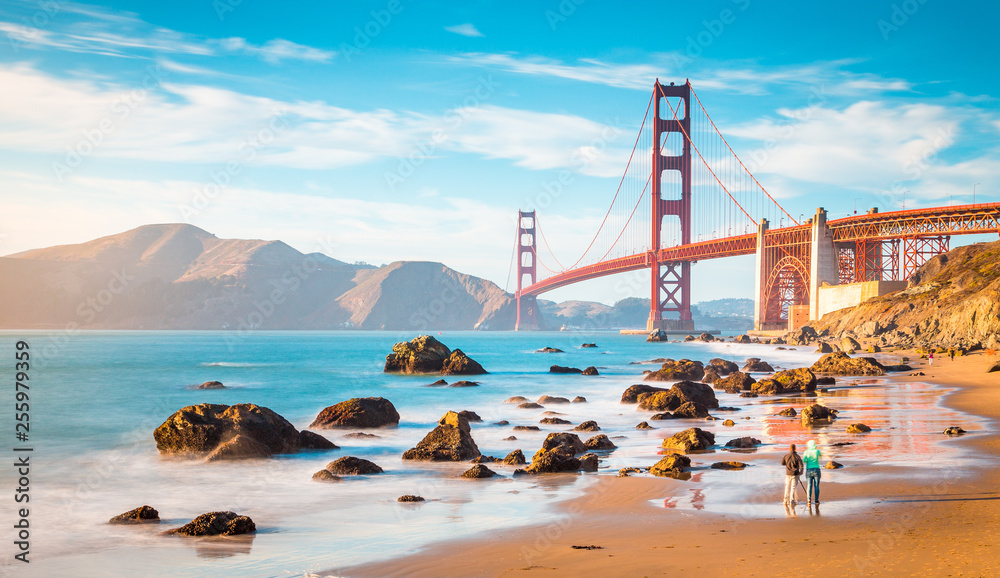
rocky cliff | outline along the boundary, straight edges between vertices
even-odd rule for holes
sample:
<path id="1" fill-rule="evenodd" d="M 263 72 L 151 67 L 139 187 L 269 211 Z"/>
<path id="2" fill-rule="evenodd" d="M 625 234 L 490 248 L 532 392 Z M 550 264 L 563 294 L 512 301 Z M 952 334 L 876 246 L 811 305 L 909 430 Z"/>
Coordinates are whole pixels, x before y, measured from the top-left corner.
<path id="1" fill-rule="evenodd" d="M 871 299 L 853 308 L 833 312 L 824 316 L 814 327 L 819 332 L 828 331 L 834 337 L 851 337 L 881 346 L 956 347 L 980 346 L 995 349 L 1000 345 L 1000 241 L 963 246 L 931 259 L 910 279 L 907 289 L 891 294 Z"/>

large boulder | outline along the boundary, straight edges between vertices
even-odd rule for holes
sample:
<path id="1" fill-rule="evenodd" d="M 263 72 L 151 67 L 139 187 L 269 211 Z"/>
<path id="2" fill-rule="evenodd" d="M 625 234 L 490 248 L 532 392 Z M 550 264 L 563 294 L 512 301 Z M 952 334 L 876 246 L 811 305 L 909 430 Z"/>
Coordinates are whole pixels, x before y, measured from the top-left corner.
<path id="1" fill-rule="evenodd" d="M 849 336 L 843 336 L 840 341 L 840 346 L 841 350 L 845 352 L 858 350 L 862 349 L 860 343 L 855 339 Z"/>
<path id="2" fill-rule="evenodd" d="M 729 441 L 724 446 L 728 448 L 745 449 L 750 449 L 762 444 L 761 440 L 748 436 L 744 437 L 736 438 Z"/>
<path id="3" fill-rule="evenodd" d="M 739 366 L 734 362 L 719 358 L 710 359 L 709 366 L 716 368 L 716 372 L 721 376 L 724 376 L 739 370 Z"/>
<path id="4" fill-rule="evenodd" d="M 809 368 L 816 373 L 824 373 L 838 375 L 880 376 L 886 373 L 885 367 L 871 357 L 852 358 L 842 352 L 835 352 L 824 355 Z"/>
<path id="5" fill-rule="evenodd" d="M 498 475 L 483 464 L 477 464 L 462 474 L 461 477 L 469 479 L 489 479 Z"/>
<path id="6" fill-rule="evenodd" d="M 449 348 L 430 335 L 421 335 L 408 342 L 396 343 L 393 347 L 393 352 L 387 355 L 383 372 L 420 373 L 436 373 L 441 371 L 445 361 L 449 358 L 452 352 Z"/>
<path id="7" fill-rule="evenodd" d="M 696 419 L 705 418 L 709 416 L 709 411 L 703 404 L 691 401 L 687 401 L 677 408 L 672 415 L 673 418 L 687 418 Z"/>
<path id="8" fill-rule="evenodd" d="M 201 515 L 182 527 L 170 530 L 168 533 L 186 536 L 213 536 L 224 535 L 224 536 L 245 534 L 255 532 L 256 528 L 254 522 L 248 516 L 242 516 L 230 511 L 223 512 L 212 512 Z"/>
<path id="9" fill-rule="evenodd" d="M 368 397 L 364 398 L 354 398 L 323 409 L 309 427 L 324 429 L 335 428 L 374 428 L 398 425 L 400 417 L 393 404 L 388 400 L 381 397 Z"/>
<path id="10" fill-rule="evenodd" d="M 552 365 L 549 369 L 549 373 L 560 374 L 581 374 L 583 370 L 578 368 L 563 366 L 556 365 Z"/>
<path id="11" fill-rule="evenodd" d="M 696 402 L 709 409 L 713 409 L 719 407 L 718 401 L 712 388 L 706 384 L 687 381 L 683 381 L 674 384 L 669 390 L 640 394 L 639 399 L 639 409 L 658 412 L 675 410 L 687 402 Z"/>
<path id="12" fill-rule="evenodd" d="M 802 368 L 776 372 L 771 378 L 762 379 L 753 385 L 751 390 L 760 395 L 772 395 L 796 392 L 804 392 L 815 391 L 817 383 L 816 376 L 809 369 Z"/>
<path id="13" fill-rule="evenodd" d="M 120 525 L 151 523 L 159 523 L 160 519 L 157 510 L 148 505 L 144 505 L 109 519 L 108 524 Z"/>
<path id="14" fill-rule="evenodd" d="M 486 374 L 487 372 L 479 363 L 469 357 L 459 349 L 456 349 L 444 360 L 440 372 L 445 375 L 477 375 Z"/>
<path id="15" fill-rule="evenodd" d="M 585 442 L 585 446 L 589 449 L 594 450 L 612 450 L 618 447 L 604 434 L 599 434 L 592 437 Z"/>
<path id="16" fill-rule="evenodd" d="M 597 455 L 592 453 L 586 453 L 579 459 L 581 471 L 590 472 L 594 472 L 598 471 L 599 465 L 599 459 Z"/>
<path id="17" fill-rule="evenodd" d="M 800 414 L 800 418 L 803 424 L 824 423 L 828 423 L 837 418 L 838 411 L 819 404 L 814 404 L 801 410 Z"/>
<path id="18" fill-rule="evenodd" d="M 239 434 L 226 442 L 222 443 L 206 457 L 206 461 L 210 462 L 222 460 L 232 460 L 266 458 L 272 455 L 270 448 L 250 437 L 246 435 Z"/>
<path id="19" fill-rule="evenodd" d="M 508 454 L 501 462 L 505 465 L 509 465 L 514 466 L 519 465 L 523 465 L 527 462 L 523 453 L 520 449 L 517 449 Z"/>
<path id="20" fill-rule="evenodd" d="M 758 372 L 771 373 L 775 371 L 769 363 L 765 362 L 758 358 L 748 358 L 745 363 L 742 371 L 747 373 L 754 372 Z"/>
<path id="21" fill-rule="evenodd" d="M 735 371 L 723 378 L 718 379 L 713 385 L 714 389 L 722 390 L 732 394 L 738 394 L 744 391 L 750 391 L 753 385 L 757 381 L 747 373 L 739 371 Z"/>
<path id="22" fill-rule="evenodd" d="M 237 404 L 230 406 L 219 404 L 201 404 L 182 408 L 173 414 L 155 430 L 153 436 L 159 451 L 164 454 L 208 454 L 240 435 L 267 448 L 268 455 L 292 453 L 306 447 L 300 433 L 291 423 L 270 409 L 252 404 Z M 239 441 L 238 445 L 245 448 L 251 445 L 248 441 Z M 238 452 L 234 446 L 232 455 L 236 456 Z"/>
<path id="23" fill-rule="evenodd" d="M 686 456 L 674 453 L 661 459 L 648 470 L 651 474 L 662 477 L 673 477 L 685 471 L 691 464 L 691 460 Z"/>
<path id="24" fill-rule="evenodd" d="M 670 340 L 669 335 L 664 331 L 659 329 L 650 333 L 647 337 L 646 342 L 666 342 Z"/>
<path id="25" fill-rule="evenodd" d="M 628 387 L 623 393 L 621 399 L 621 403 L 638 403 L 640 395 L 645 394 L 668 391 L 668 389 L 642 384 L 636 384 Z"/>
<path id="26" fill-rule="evenodd" d="M 684 359 L 680 360 L 671 360 L 663 364 L 660 370 L 654 371 L 645 375 L 644 380 L 651 381 L 669 381 L 692 380 L 700 380 L 704 375 L 705 371 L 701 362 Z"/>
<path id="27" fill-rule="evenodd" d="M 663 449 L 672 449 L 686 452 L 709 449 L 715 442 L 715 435 L 694 426 L 663 440 L 662 445 Z"/>
<path id="28" fill-rule="evenodd" d="M 585 452 L 587 447 L 576 434 L 565 432 L 551 433 L 547 436 L 542 445 L 541 450 L 556 450 L 569 455 L 581 454 Z"/>
<path id="29" fill-rule="evenodd" d="M 572 472 L 581 469 L 581 462 L 571 454 L 567 454 L 562 452 L 557 449 L 543 449 L 537 451 L 533 458 L 532 463 L 526 467 L 527 474 L 535 474 L 565 472 Z"/>
<path id="30" fill-rule="evenodd" d="M 567 404 L 571 403 L 568 398 L 556 396 L 542 395 L 537 401 L 538 404 Z"/>
<path id="31" fill-rule="evenodd" d="M 455 412 L 449 411 L 441 419 L 438 426 L 430 432 L 414 447 L 403 453 L 403 459 L 412 460 L 443 461 L 467 461 L 480 455 L 479 449 L 472 437 L 468 420 Z"/>
<path id="32" fill-rule="evenodd" d="M 352 456 L 345 456 L 326 465 L 325 469 L 331 473 L 337 475 L 367 475 L 383 473 L 383 469 L 375 463 L 365 459 Z"/>
<path id="33" fill-rule="evenodd" d="M 600 431 L 601 429 L 596 421 L 589 420 L 583 422 L 573 429 L 576 431 L 586 431 L 591 432 L 596 431 Z"/>

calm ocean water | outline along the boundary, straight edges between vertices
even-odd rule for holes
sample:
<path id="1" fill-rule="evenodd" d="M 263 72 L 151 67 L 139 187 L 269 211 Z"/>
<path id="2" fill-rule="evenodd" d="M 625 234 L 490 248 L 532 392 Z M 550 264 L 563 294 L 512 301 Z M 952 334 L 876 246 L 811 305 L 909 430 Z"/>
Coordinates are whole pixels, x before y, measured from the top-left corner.
<path id="1" fill-rule="evenodd" d="M 556 519 L 555 502 L 574 495 L 596 478 L 593 474 L 510 478 L 511 468 L 495 467 L 503 479 L 473 481 L 456 478 L 469 464 L 404 463 L 399 455 L 420 440 L 446 410 L 475 410 L 485 421 L 472 430 L 482 453 L 501 457 L 519 447 L 529 459 L 547 433 L 573 426 L 542 426 L 542 433 L 510 432 L 513 425 L 537 425 L 543 410 L 520 410 L 501 402 L 511 396 L 585 396 L 589 403 L 551 406 L 574 424 L 593 418 L 621 448 L 602 458 L 600 474 L 613 475 L 620 467 L 653 465 L 663 436 L 694 425 L 715 431 L 721 441 L 747 434 L 762 439 L 775 462 L 787 443 L 808 439 L 798 422 L 771 416 L 780 406 L 804 407 L 807 399 L 745 399 L 719 392 L 721 404 L 739 407 L 739 412 L 715 415 L 736 420 L 737 426 L 723 429 L 719 422 L 653 422 L 657 430 L 637 431 L 634 426 L 651 415 L 618 403 L 623 389 L 639 380 L 643 367 L 629 363 L 659 357 L 742 360 L 753 355 L 785 368 L 809 364 L 819 356 L 811 351 L 735 344 L 651 344 L 639 337 L 614 334 L 445 332 L 437 337 L 451 348 L 460 348 L 490 371 L 476 388 L 429 388 L 436 377 L 385 375 L 380 369 L 393 344 L 416 336 L 408 332 L 258 332 L 235 340 L 231 334 L 208 332 L 83 332 L 66 339 L 46 332 L 1 332 L 0 339 L 2 398 L 13 405 L 13 347 L 18 338 L 29 341 L 34 361 L 31 371 L 31 567 L 12 561 L 11 531 L 2 532 L 4 571 L 25 575 L 107 576 L 112 575 L 246 575 L 291 576 L 395 556 L 439 540 Z M 342 431 L 322 431 L 342 449 L 249 462 L 212 464 L 159 457 L 151 432 L 178 408 L 199 403 L 254 403 L 271 408 L 303 430 L 324 407 L 358 396 L 381 396 L 393 401 L 402 417 L 399 428 L 374 431 L 381 437 L 371 440 L 344 439 Z M 847 412 L 840 426 L 812 433 L 821 444 L 848 438 L 842 427 L 859 420 L 876 428 L 863 445 L 847 446 L 828 455 L 840 461 L 906 465 L 917 459 L 943 468 L 968 458 L 941 439 L 940 431 L 952 423 L 973 424 L 970 419 L 939 407 L 941 390 L 921 384 L 886 387 L 874 382 L 820 394 L 827 404 Z M 781 467 L 761 464 L 740 472 L 701 471 L 670 499 L 669 507 L 737 512 L 755 487 L 779 483 Z M 260 531 L 250 538 L 202 540 L 160 536 L 159 531 L 181 525 L 202 512 L 232 510 L 253 517 Z M 381 465 L 387 473 L 331 485 L 311 482 L 311 474 L 345 454 L 365 457 Z M 138 527 L 107 526 L 108 518 L 143 504 L 158 508 L 164 524 Z M 578 367 L 598 366 L 601 377 L 547 374 L 553 363 Z M 0 411 L 4 455 L 12 456 L 11 408 Z M 17 483 L 11 467 L 0 468 L 0 483 L 7 495 Z M 222 381 L 231 389 L 201 392 L 192 387 L 210 379 Z M 397 504 L 394 498 L 407 493 L 423 495 L 429 502 L 417 505 Z M 829 473 L 825 479 L 852 482 L 850 469 Z M 14 508 L 4 505 L 2 527 L 11 528 Z M 563 354 L 533 353 L 543 346 L 562 348 Z M 713 460 L 741 459 L 721 450 Z M 598 343 L 597 349 L 580 349 L 582 342 Z M 679 484 L 665 480 L 665 493 Z M 504 418 L 510 426 L 489 425 Z"/>

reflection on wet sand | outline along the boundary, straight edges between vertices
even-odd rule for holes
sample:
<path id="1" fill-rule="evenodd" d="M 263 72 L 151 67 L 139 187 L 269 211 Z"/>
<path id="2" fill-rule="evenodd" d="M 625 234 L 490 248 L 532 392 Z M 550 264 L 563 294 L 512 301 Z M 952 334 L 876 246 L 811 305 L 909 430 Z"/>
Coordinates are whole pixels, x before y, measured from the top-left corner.
<path id="1" fill-rule="evenodd" d="M 255 534 L 238 536 L 194 538 L 193 543 L 196 554 L 199 558 L 226 558 L 241 555 L 249 555 L 255 538 Z"/>

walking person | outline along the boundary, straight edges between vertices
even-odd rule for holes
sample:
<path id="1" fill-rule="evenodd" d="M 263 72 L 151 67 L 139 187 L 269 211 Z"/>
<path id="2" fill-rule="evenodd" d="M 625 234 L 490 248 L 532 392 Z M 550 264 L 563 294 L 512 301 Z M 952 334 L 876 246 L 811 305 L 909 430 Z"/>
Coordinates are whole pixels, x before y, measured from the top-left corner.
<path id="1" fill-rule="evenodd" d="M 930 352 L 928 357 L 929 361 L 929 365 L 931 365 L 932 367 L 934 360 L 934 356 L 933 352 Z"/>
<path id="2" fill-rule="evenodd" d="M 805 467 L 805 471 L 808 484 L 808 504 L 819 504 L 819 484 L 821 477 L 821 472 L 819 464 L 821 453 L 814 440 L 809 440 L 807 444 L 807 448 L 802 457 Z"/>
<path id="3" fill-rule="evenodd" d="M 949 351 L 950 359 L 953 363 L 955 356 L 956 352 L 955 349 L 950 349 Z"/>
<path id="4" fill-rule="evenodd" d="M 784 505 L 794 505 L 797 503 L 795 499 L 797 491 L 797 486 L 801 483 L 800 479 L 803 469 L 803 461 L 797 453 L 795 444 L 791 444 L 789 453 L 784 456 L 781 463 L 786 469 L 786 475 L 783 502 Z"/>

